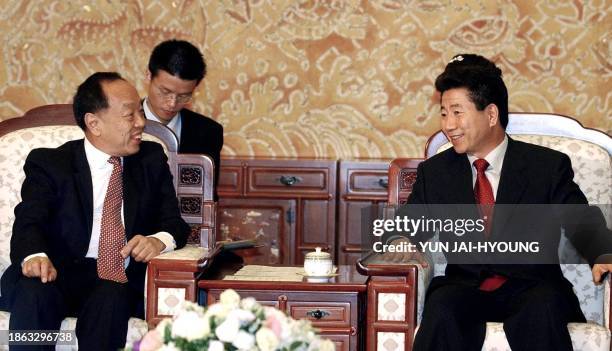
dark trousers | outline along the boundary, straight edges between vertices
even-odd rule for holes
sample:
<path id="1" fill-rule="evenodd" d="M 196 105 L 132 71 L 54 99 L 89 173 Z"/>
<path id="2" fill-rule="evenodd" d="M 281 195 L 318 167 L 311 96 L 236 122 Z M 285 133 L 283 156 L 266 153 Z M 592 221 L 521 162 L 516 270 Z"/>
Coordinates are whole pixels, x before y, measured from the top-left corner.
<path id="1" fill-rule="evenodd" d="M 56 281 L 43 284 L 39 278 L 28 278 L 21 275 L 8 299 L 8 309 L 11 313 L 9 325 L 9 330 L 58 330 L 63 319 L 68 316 L 77 317 L 76 334 L 80 350 L 116 350 L 125 347 L 128 321 L 138 303 L 143 303 L 142 297 L 126 284 L 98 279 L 96 269 L 96 261 L 92 259 L 85 259 L 71 270 L 59 272 Z M 54 350 L 54 345 L 11 345 L 9 350 Z"/>
<path id="2" fill-rule="evenodd" d="M 413 351 L 426 351 L 459 350 L 481 351 L 486 333 L 486 322 L 503 322 L 508 343 L 513 351 L 533 350 L 546 351 L 572 351 L 572 346 L 567 323 L 572 322 L 586 322 L 578 301 L 570 286 L 563 283 L 540 282 L 515 279 L 511 279 L 496 291 L 490 292 L 479 291 L 478 287 L 451 283 L 440 284 L 427 294 L 422 320 L 413 345 Z"/>

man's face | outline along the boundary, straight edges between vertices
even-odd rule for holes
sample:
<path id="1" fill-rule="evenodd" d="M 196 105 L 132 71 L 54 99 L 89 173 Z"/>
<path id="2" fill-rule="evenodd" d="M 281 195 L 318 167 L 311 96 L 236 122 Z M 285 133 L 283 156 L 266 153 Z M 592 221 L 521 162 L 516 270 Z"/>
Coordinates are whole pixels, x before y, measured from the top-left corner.
<path id="1" fill-rule="evenodd" d="M 441 97 L 441 128 L 452 144 L 457 153 L 468 153 L 480 158 L 484 157 L 497 146 L 498 142 L 495 128 L 499 128 L 496 105 L 489 105 L 482 111 L 478 111 L 475 105 L 471 100 L 467 89 L 463 88 L 456 88 L 445 91 Z"/>
<path id="2" fill-rule="evenodd" d="M 143 132 L 145 124 L 145 120 L 137 91 L 131 84 L 123 80 L 115 80 L 117 81 L 103 83 L 103 89 L 108 101 L 108 108 L 85 117 L 92 121 L 88 125 L 89 132 L 95 135 L 94 140 L 94 145 L 106 153 L 112 156 L 126 156 L 134 154 L 139 151 Z"/>
<path id="3" fill-rule="evenodd" d="M 184 80 L 176 76 L 174 76 L 163 70 L 159 70 L 154 78 L 149 71 L 147 75 L 149 83 L 147 100 L 150 108 L 155 115 L 159 118 L 161 122 L 165 124 L 169 123 L 174 116 L 187 104 L 191 101 L 192 95 L 197 85 L 197 80 Z"/>

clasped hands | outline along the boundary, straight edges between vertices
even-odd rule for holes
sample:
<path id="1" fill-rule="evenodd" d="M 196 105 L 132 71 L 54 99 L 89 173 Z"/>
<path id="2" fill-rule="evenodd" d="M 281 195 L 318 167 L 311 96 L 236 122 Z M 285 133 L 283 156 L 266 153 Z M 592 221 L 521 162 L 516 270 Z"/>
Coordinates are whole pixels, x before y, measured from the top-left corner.
<path id="1" fill-rule="evenodd" d="M 165 244 L 157 238 L 150 236 L 136 235 L 127 242 L 120 252 L 123 258 L 130 256 L 136 261 L 146 263 L 161 253 L 165 248 Z M 27 277 L 31 278 L 40 277 L 43 283 L 54 281 L 57 277 L 57 271 L 50 259 L 45 256 L 35 256 L 24 262 L 22 266 L 22 274 Z"/>

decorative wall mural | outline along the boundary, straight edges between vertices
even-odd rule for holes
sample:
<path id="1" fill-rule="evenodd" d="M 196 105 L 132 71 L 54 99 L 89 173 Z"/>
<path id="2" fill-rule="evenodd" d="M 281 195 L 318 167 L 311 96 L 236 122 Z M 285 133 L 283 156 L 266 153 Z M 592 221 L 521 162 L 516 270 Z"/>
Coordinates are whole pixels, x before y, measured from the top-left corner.
<path id="1" fill-rule="evenodd" d="M 438 129 L 439 108 L 432 82 L 455 53 L 477 52 L 495 60 L 502 68 L 510 93 L 510 111 L 553 112 L 573 116 L 586 126 L 612 132 L 612 0 L 577 1 L 479 0 L 454 1 L 374 0 L 319 0 L 305 1 L 257 0 L 211 1 L 199 0 L 171 1 L 113 0 L 79 1 L 41 0 L 1 0 L 0 26 L 3 45 L 0 72 L 0 120 L 18 116 L 37 105 L 69 102 L 79 82 L 96 70 L 116 70 L 135 84 L 141 93 L 145 92 L 144 76 L 149 52 L 158 41 L 175 37 L 191 41 L 204 52 L 210 72 L 198 89 L 192 107 L 220 121 L 226 129 L 224 155 L 303 156 L 342 158 L 365 157 L 421 157 L 426 139 Z"/>

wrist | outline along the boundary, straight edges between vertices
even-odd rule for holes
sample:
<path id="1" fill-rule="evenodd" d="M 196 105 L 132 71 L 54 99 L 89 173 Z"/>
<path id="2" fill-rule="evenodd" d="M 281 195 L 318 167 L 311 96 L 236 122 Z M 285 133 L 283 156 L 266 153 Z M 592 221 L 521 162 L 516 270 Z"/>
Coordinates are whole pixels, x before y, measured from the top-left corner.
<path id="1" fill-rule="evenodd" d="M 160 253 L 166 248 L 166 245 L 160 239 L 153 237 L 153 238 L 155 241 Z"/>

